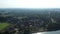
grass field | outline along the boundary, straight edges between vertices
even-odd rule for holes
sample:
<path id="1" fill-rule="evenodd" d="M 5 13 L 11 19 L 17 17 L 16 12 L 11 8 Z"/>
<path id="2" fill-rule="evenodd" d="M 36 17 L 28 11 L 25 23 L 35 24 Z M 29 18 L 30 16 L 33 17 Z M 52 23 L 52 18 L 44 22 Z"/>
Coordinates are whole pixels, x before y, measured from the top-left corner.
<path id="1" fill-rule="evenodd" d="M 2 30 L 9 26 L 11 24 L 7 23 L 0 23 L 0 30 Z"/>

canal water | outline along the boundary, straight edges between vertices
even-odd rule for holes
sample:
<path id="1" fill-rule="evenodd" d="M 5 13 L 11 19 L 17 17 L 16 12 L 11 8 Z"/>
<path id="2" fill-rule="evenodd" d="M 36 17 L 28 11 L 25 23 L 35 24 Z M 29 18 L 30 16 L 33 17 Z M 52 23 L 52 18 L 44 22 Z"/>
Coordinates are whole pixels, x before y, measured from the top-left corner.
<path id="1" fill-rule="evenodd" d="M 56 31 L 54 31 L 48 32 L 43 32 L 31 33 L 34 34 L 60 34 L 60 30 Z"/>

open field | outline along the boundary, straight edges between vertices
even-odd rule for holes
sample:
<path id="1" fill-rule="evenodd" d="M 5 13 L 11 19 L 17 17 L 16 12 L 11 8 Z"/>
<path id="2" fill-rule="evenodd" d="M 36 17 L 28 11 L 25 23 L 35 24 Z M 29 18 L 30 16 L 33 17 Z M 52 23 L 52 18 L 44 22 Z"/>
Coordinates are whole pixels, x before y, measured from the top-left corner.
<path id="1" fill-rule="evenodd" d="M 0 23 L 0 30 L 2 30 L 10 25 L 9 23 Z"/>

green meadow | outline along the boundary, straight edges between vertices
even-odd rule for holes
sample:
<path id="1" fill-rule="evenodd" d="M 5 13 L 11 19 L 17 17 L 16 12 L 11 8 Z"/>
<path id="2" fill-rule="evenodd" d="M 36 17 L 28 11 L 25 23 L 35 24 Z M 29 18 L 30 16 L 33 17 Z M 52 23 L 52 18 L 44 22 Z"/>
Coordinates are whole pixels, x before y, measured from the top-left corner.
<path id="1" fill-rule="evenodd" d="M 7 23 L 0 23 L 0 30 L 2 30 L 9 26 L 11 24 Z"/>

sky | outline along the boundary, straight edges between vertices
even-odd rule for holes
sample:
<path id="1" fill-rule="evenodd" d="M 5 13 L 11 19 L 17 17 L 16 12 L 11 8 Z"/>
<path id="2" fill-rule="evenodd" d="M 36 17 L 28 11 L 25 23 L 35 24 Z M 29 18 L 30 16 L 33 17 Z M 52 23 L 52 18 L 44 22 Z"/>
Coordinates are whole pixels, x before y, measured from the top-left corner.
<path id="1" fill-rule="evenodd" d="M 0 8 L 60 8 L 60 0 L 0 0 Z"/>

